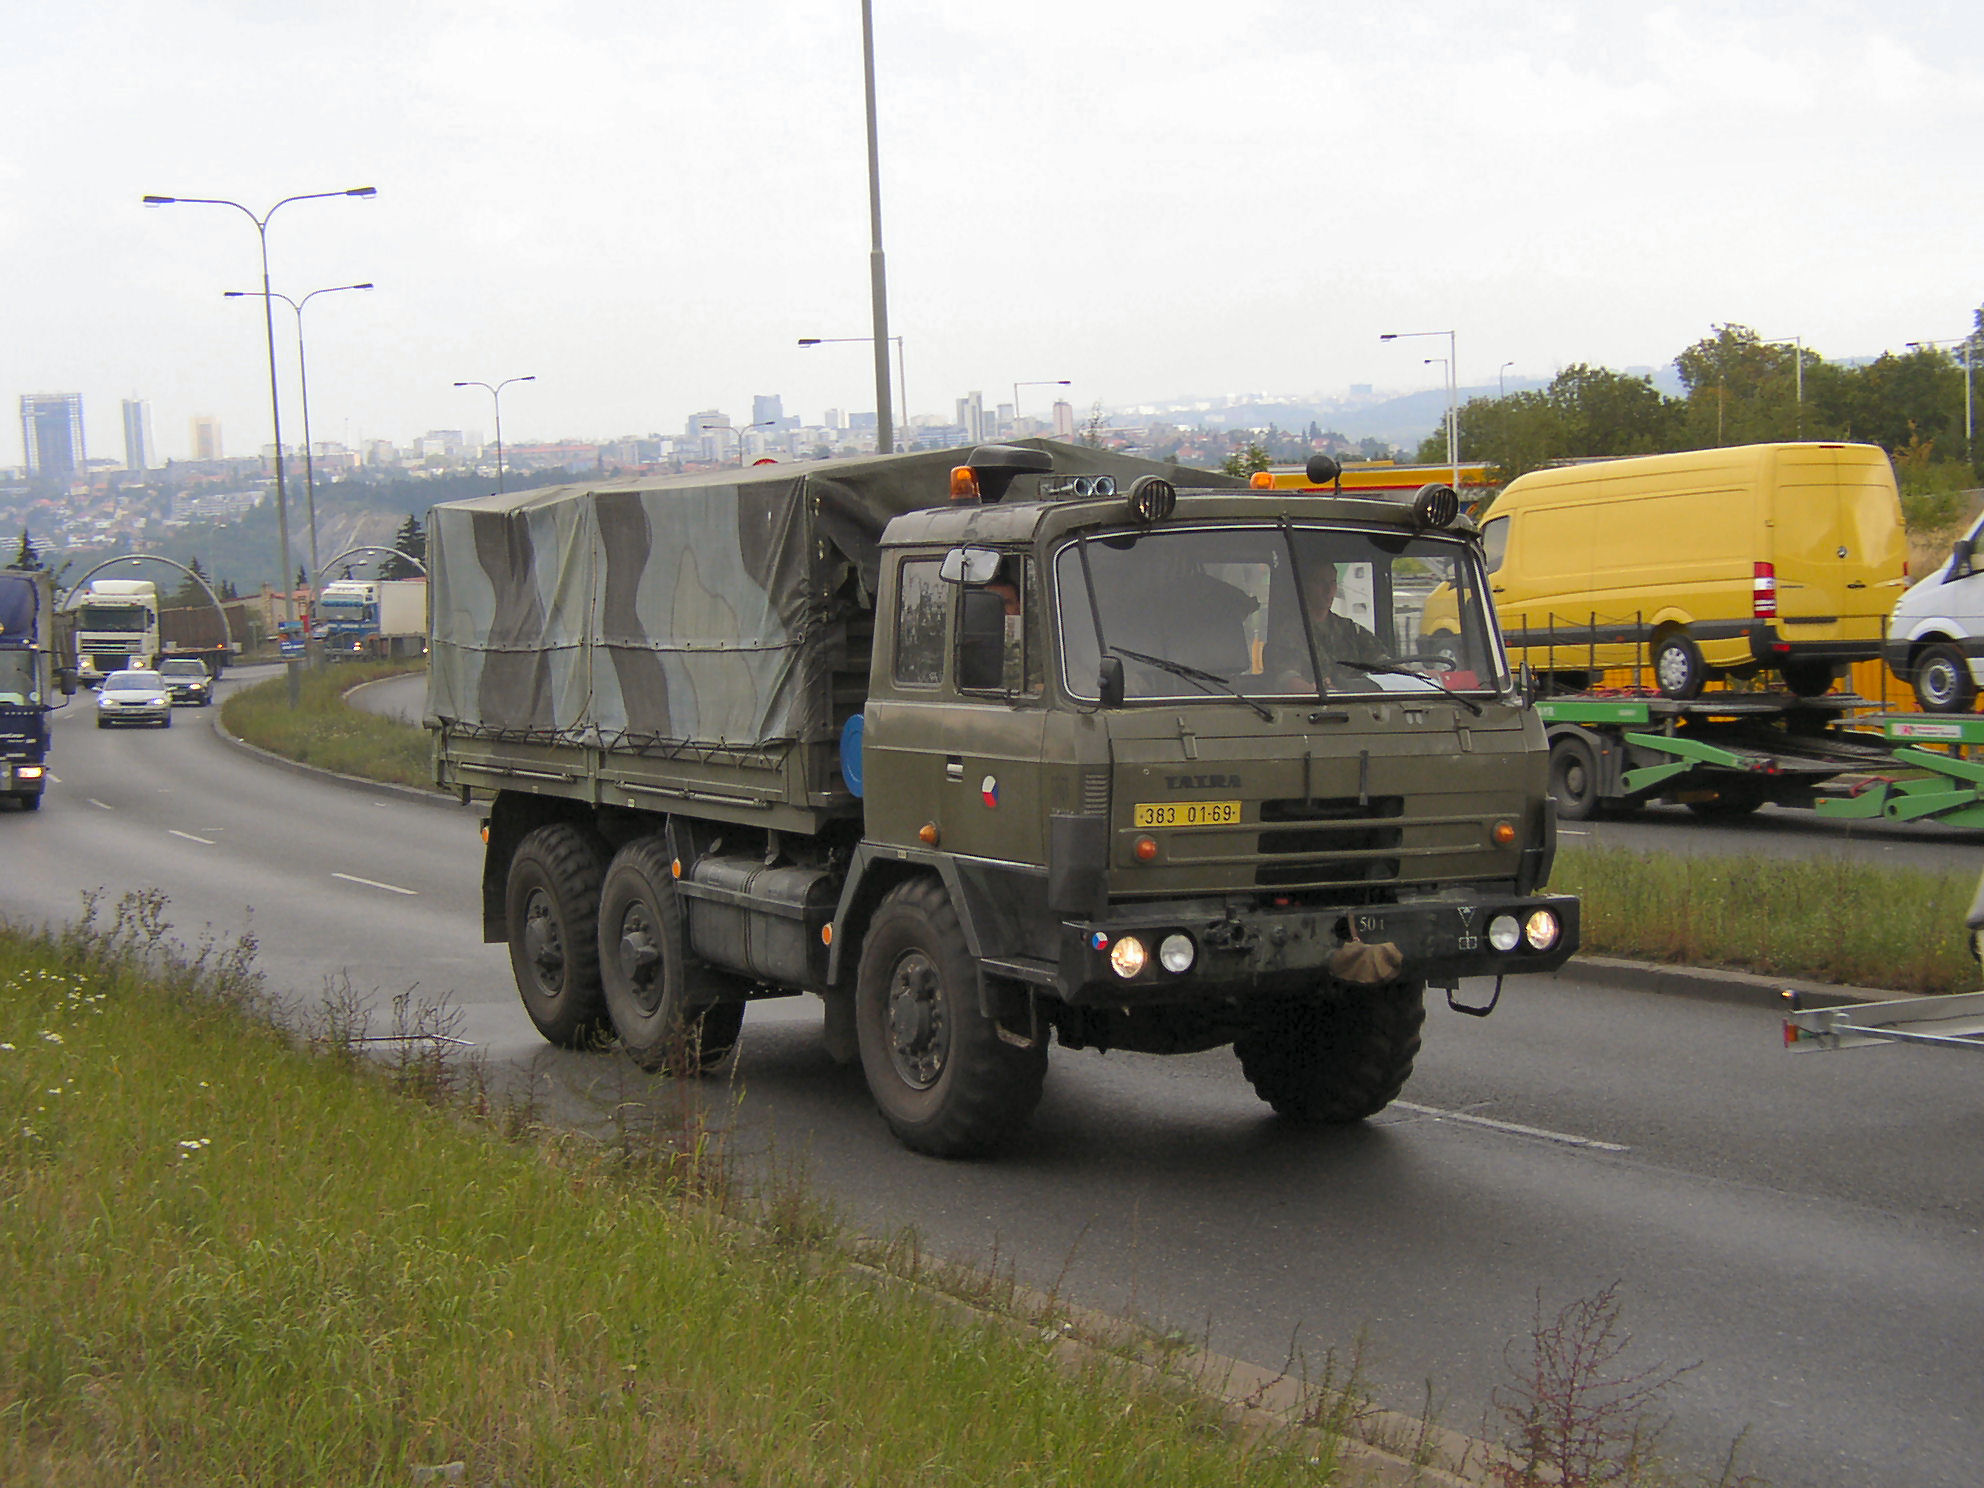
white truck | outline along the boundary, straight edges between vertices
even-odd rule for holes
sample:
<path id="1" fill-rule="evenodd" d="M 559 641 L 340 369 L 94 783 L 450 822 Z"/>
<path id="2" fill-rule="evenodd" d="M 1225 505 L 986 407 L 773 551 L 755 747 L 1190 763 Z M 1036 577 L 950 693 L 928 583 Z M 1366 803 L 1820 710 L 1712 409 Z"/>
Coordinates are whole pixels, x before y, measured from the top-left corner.
<path id="1" fill-rule="evenodd" d="M 94 579 L 75 607 L 75 639 L 78 674 L 82 681 L 93 686 L 109 673 L 129 668 L 144 669 L 156 665 L 161 645 L 158 599 L 155 584 L 146 580 Z"/>

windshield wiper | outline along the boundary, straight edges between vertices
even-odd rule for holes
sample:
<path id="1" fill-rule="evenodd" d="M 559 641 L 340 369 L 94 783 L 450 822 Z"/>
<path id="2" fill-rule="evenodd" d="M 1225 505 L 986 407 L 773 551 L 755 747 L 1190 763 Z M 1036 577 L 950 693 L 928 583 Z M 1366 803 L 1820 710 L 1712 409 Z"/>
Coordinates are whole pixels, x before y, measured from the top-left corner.
<path id="1" fill-rule="evenodd" d="M 1333 664 L 1365 674 L 1382 674 L 1406 676 L 1423 682 L 1439 696 L 1458 703 L 1477 716 L 1483 715 L 1483 708 L 1471 698 L 1443 687 L 1434 679 L 1419 670 L 1393 663 L 1371 663 L 1342 659 Z"/>
<path id="2" fill-rule="evenodd" d="M 1243 694 L 1226 678 L 1218 674 L 1167 658 L 1140 652 L 1113 643 L 1108 650 L 1131 660 L 1152 666 L 1187 680 L 1217 689 L 1249 706 L 1264 720 L 1273 721 L 1274 715 L 1266 706 Z"/>

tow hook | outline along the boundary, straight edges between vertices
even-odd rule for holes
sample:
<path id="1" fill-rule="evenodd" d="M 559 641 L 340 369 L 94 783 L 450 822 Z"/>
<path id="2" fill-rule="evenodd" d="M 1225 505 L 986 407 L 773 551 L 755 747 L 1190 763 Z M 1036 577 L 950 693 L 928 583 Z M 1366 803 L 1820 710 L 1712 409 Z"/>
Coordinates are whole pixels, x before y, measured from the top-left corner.
<path id="1" fill-rule="evenodd" d="M 1457 978 L 1445 986 L 1447 1004 L 1452 1011 L 1474 1017 L 1485 1018 L 1495 1010 L 1502 992 L 1503 977 L 1497 974 L 1492 996 L 1484 1006 L 1474 1006 L 1458 1001 L 1459 979 Z"/>
<path id="2" fill-rule="evenodd" d="M 1220 951 L 1239 953 L 1251 953 L 1259 944 L 1259 933 L 1236 918 L 1230 916 L 1206 927 L 1201 938 L 1209 948 Z"/>

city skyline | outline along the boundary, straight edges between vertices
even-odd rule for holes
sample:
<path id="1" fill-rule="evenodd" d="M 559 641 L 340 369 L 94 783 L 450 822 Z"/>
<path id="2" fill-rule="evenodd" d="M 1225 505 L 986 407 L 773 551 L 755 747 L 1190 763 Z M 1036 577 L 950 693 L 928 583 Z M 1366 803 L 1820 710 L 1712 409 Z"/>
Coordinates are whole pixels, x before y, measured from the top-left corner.
<path id="1" fill-rule="evenodd" d="M 1407 18 L 1260 0 L 1204 11 L 1168 0 L 1014 1 L 992 15 L 916 0 L 880 0 L 874 7 L 883 220 L 893 332 L 912 415 L 944 414 L 975 389 L 993 407 L 1017 384 L 1061 379 L 1076 410 L 1245 392 L 1437 388 L 1423 344 L 1381 344 L 1385 331 L 1451 331 L 1459 385 L 1546 379 L 1567 362 L 1656 367 L 1724 321 L 1846 357 L 1964 333 L 1983 294 L 1970 258 L 1984 206 L 1965 190 L 1984 19 L 1946 0 L 1909 7 L 1678 3 L 1643 11 L 1434 0 Z M 234 201 L 259 214 L 289 196 L 377 187 L 377 199 L 295 201 L 268 228 L 272 288 L 294 297 L 363 279 L 377 289 L 313 303 L 308 328 L 314 433 L 350 446 L 473 422 L 482 393 L 454 383 L 534 376 L 504 396 L 505 427 L 538 441 L 664 429 L 700 407 L 742 412 L 769 389 L 798 411 L 873 411 L 872 348 L 858 344 L 870 326 L 859 16 L 852 0 L 694 8 L 598 0 L 411 7 L 306 0 L 237 25 L 188 25 L 188 8 L 111 1 L 42 15 L 0 62 L 0 80 L 22 115 L 68 122 L 0 170 L 0 239 L 27 294 L 11 305 L 0 389 L 80 391 L 102 422 L 118 397 L 148 400 L 169 458 L 198 414 L 219 418 L 236 450 L 271 441 L 256 233 L 222 205 L 141 206 L 147 194 Z M 289 422 L 292 331 L 277 327 Z"/>

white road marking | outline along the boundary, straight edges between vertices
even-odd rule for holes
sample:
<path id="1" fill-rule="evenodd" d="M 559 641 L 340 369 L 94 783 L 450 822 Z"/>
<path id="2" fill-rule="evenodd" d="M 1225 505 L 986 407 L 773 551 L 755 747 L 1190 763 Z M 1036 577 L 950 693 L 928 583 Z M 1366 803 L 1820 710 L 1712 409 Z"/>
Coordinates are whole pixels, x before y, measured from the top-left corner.
<path id="1" fill-rule="evenodd" d="M 331 877 L 364 886 L 408 896 L 417 896 L 419 891 L 340 872 L 332 872 Z"/>
<path id="2" fill-rule="evenodd" d="M 202 837 L 176 829 L 168 829 L 170 835 L 176 836 L 186 840 L 204 845 L 216 845 L 215 840 Z"/>
<path id="3" fill-rule="evenodd" d="M 98 799 L 93 798 L 86 798 L 88 803 L 100 809 L 108 811 L 114 810 L 114 808 Z"/>
<path id="4" fill-rule="evenodd" d="M 1452 1121 L 1507 1133 L 1605 1152 L 1624 1152 L 1630 1150 L 1626 1145 L 1541 1128 L 1425 1106 L 1405 1101 L 1393 1101 L 1391 1107 L 1440 1120 Z"/>

